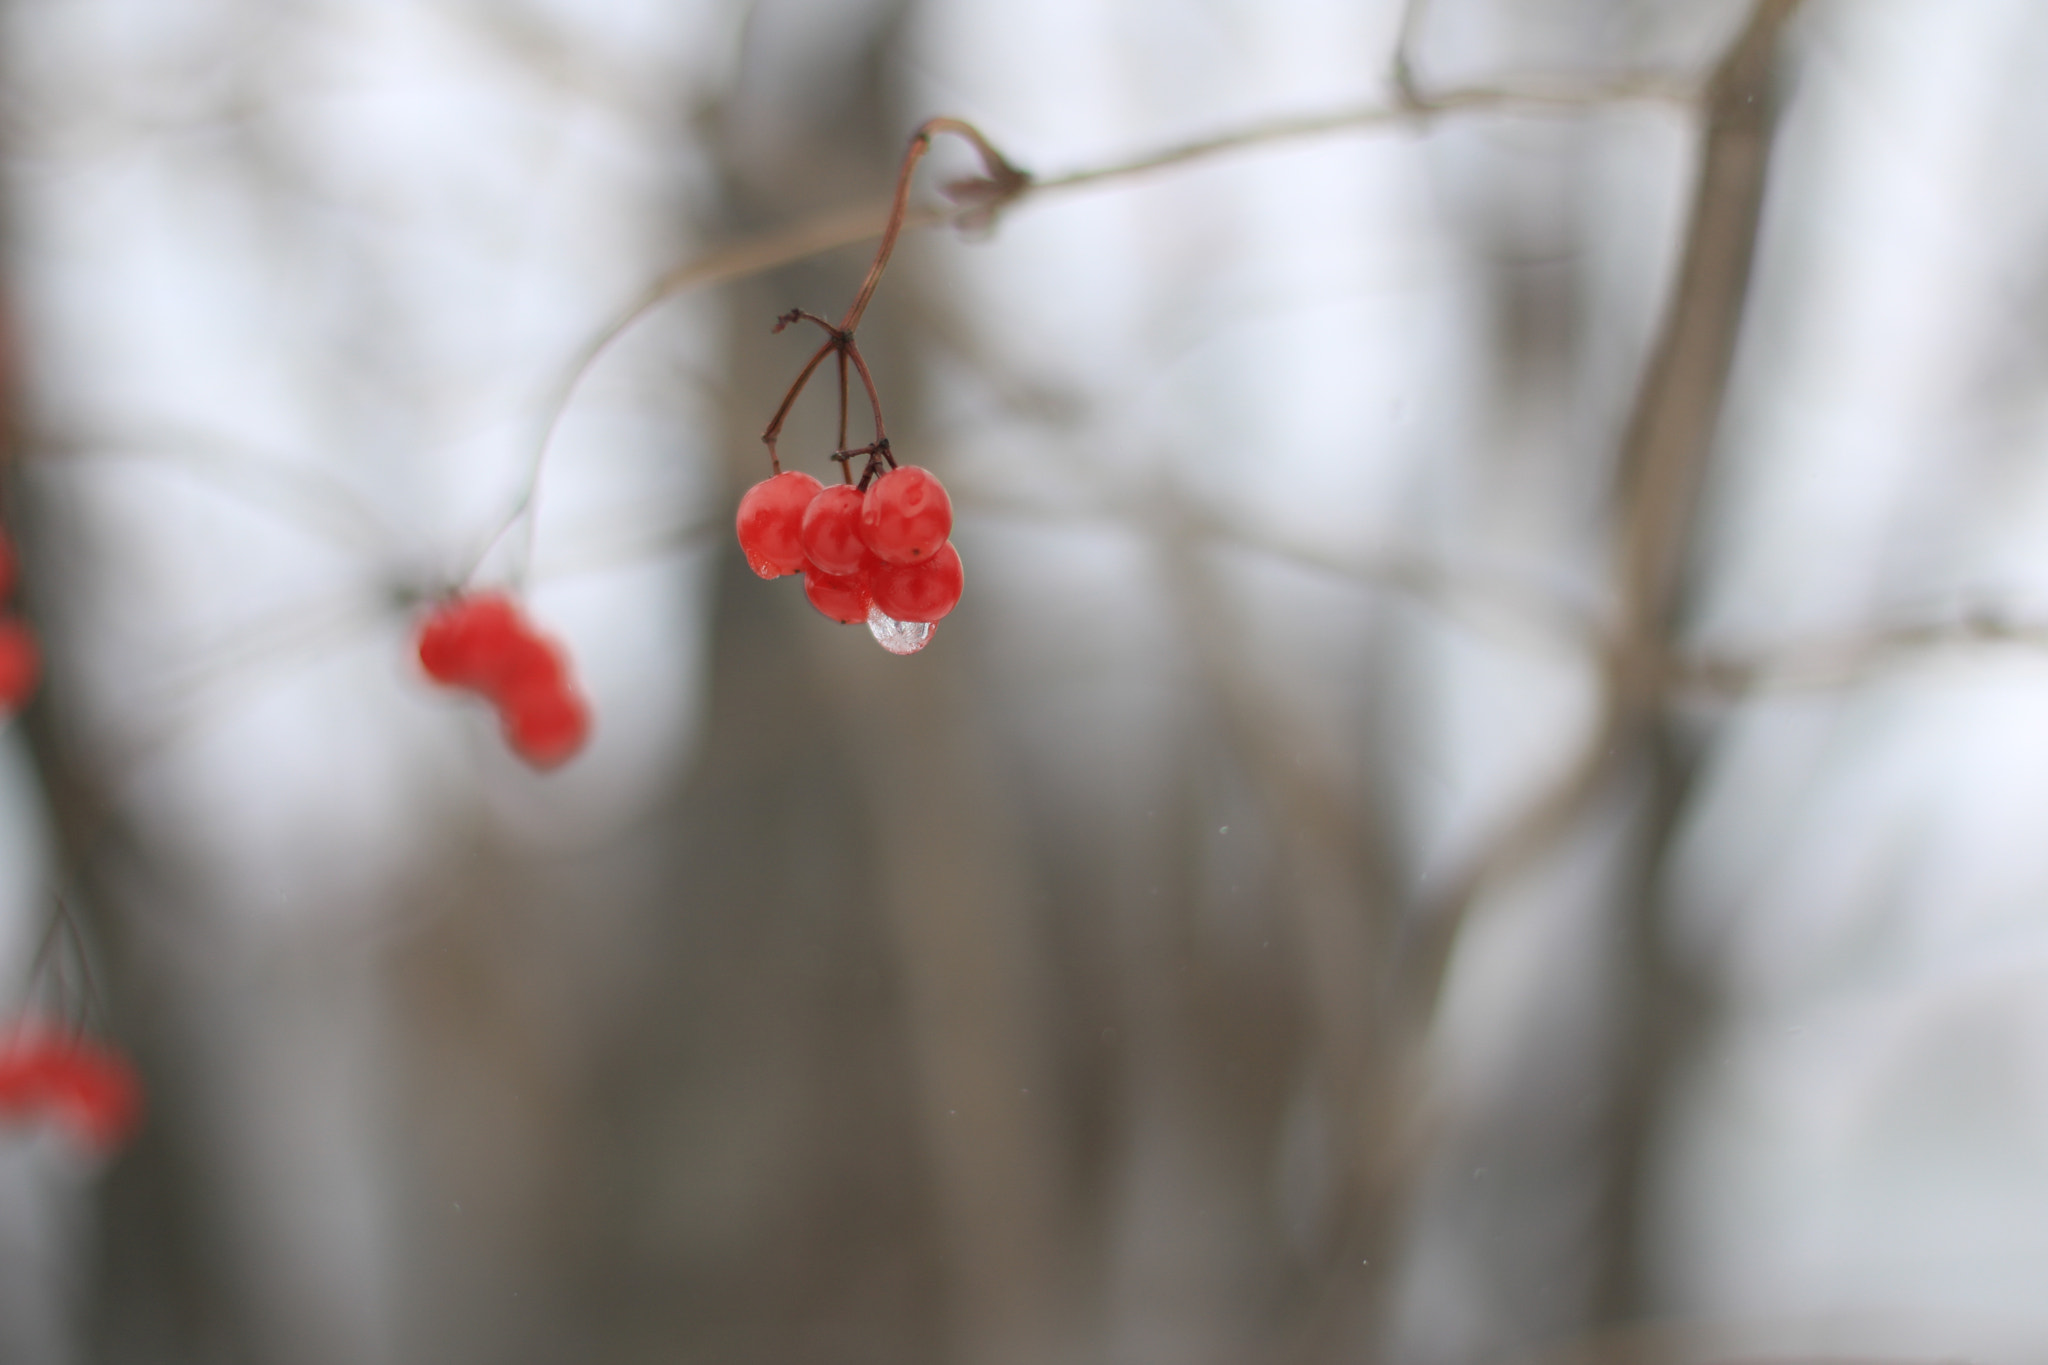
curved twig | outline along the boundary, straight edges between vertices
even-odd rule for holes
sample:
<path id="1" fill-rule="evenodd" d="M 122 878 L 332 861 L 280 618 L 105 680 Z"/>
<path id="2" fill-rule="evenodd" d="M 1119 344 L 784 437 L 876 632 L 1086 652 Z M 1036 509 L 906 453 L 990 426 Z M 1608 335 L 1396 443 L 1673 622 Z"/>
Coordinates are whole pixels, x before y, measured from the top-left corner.
<path id="1" fill-rule="evenodd" d="M 982 156 L 986 178 L 952 182 L 944 187 L 951 204 L 910 208 L 907 172 L 890 198 L 833 210 L 780 231 L 735 242 L 687 261 L 658 277 L 577 351 L 544 402 L 525 476 L 505 519 L 473 558 L 464 579 L 472 578 L 509 531 L 529 521 L 542 469 L 561 420 L 587 373 L 618 339 L 659 306 L 694 289 L 735 282 L 879 237 L 885 244 L 841 326 L 847 331 L 859 322 L 898 237 L 905 231 L 942 225 L 973 229 L 990 225 L 1003 209 L 1052 193 L 1099 188 L 1123 180 L 1269 144 L 1337 134 L 1419 124 L 1443 114 L 1477 110 L 1577 111 L 1624 102 L 1663 102 L 1690 105 L 1698 98 L 1694 85 L 1662 75 L 1642 75 L 1593 86 L 1467 87 L 1326 112 L 1272 120 L 1042 179 L 1013 165 L 973 126 L 949 117 L 929 120 L 915 133 L 906 164 L 912 168 L 937 133 L 954 133 L 968 140 Z"/>

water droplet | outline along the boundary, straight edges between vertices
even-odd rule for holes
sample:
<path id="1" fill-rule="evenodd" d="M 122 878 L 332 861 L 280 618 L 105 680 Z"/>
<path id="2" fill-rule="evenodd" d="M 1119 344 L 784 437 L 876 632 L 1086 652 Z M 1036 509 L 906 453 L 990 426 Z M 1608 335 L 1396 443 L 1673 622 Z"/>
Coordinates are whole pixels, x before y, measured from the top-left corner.
<path id="1" fill-rule="evenodd" d="M 1229 826 L 1225 825 L 1219 827 L 1219 835 L 1227 835 L 1229 831 Z"/>
<path id="2" fill-rule="evenodd" d="M 898 621 L 888 616 L 877 607 L 871 606 L 868 617 L 868 625 L 872 635 L 881 646 L 893 654 L 904 655 L 915 653 L 927 645 L 935 629 L 935 624 Z"/>

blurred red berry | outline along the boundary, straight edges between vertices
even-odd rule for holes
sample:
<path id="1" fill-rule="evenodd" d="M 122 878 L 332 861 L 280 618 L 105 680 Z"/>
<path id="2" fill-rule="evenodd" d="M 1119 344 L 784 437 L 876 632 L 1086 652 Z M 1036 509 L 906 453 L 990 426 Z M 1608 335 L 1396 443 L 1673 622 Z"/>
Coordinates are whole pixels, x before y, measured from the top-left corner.
<path id="1" fill-rule="evenodd" d="M 828 574 L 841 576 L 856 574 L 868 552 L 859 534 L 858 524 L 864 502 L 863 494 L 851 485 L 840 484 L 824 489 L 810 503 L 804 512 L 801 528 L 801 545 L 809 564 Z"/>
<path id="2" fill-rule="evenodd" d="M 429 677 L 442 684 L 491 691 L 514 643 L 527 631 L 517 604 L 502 594 L 482 593 L 448 600 L 435 608 L 421 625 L 418 646 L 420 660 Z"/>
<path id="3" fill-rule="evenodd" d="M 477 689 L 502 706 L 514 705 L 520 696 L 566 690 L 568 673 L 566 662 L 557 644 L 533 632 L 522 620 L 520 632 L 507 639 L 493 656 L 487 669 L 476 684 Z"/>
<path id="4" fill-rule="evenodd" d="M 955 607 L 964 589 L 964 571 L 957 549 L 947 541 L 930 558 L 911 564 L 878 564 L 868 578 L 874 605 L 888 616 L 902 622 L 937 622 Z"/>
<path id="5" fill-rule="evenodd" d="M 592 724 L 589 708 L 574 688 L 565 654 L 556 643 L 536 631 L 513 600 L 499 593 L 482 593 L 442 602 L 421 623 L 418 648 L 423 668 L 434 681 L 478 693 L 498 708 L 506 741 L 515 753 L 537 768 L 553 768 L 570 759 L 585 744 Z"/>
<path id="6" fill-rule="evenodd" d="M 505 701 L 500 713 L 507 744 L 520 757 L 535 768 L 550 769 L 564 763 L 583 747 L 590 731 L 591 717 L 586 704 L 563 683 L 550 688 L 530 688 Z"/>
<path id="7" fill-rule="evenodd" d="M 867 621 L 871 597 L 868 573 L 865 568 L 852 574 L 841 575 L 828 573 L 813 565 L 804 572 L 804 587 L 807 598 L 818 611 L 843 625 Z"/>
<path id="8" fill-rule="evenodd" d="M 735 521 L 739 542 L 751 569 L 761 577 L 770 579 L 803 570 L 804 564 L 801 530 L 805 510 L 822 489 L 817 479 L 801 471 L 784 471 L 751 487 L 741 500 Z"/>
<path id="9" fill-rule="evenodd" d="M 864 497 L 859 524 L 861 538 L 878 557 L 890 564 L 910 564 L 931 557 L 947 542 L 952 526 L 953 515 L 949 496 L 938 479 L 922 467 L 902 466 L 885 473 L 869 487 Z"/>
<path id="10" fill-rule="evenodd" d="M 83 1146 L 103 1153 L 119 1147 L 133 1131 L 141 1114 L 141 1087 L 131 1064 L 121 1054 L 85 1038 L 68 1036 L 39 1025 L 19 1022 L 0 1038 L 0 1119 L 49 1120 L 58 1124 Z"/>
<path id="11" fill-rule="evenodd" d="M 34 636 L 27 624 L 18 618 L 0 618 L 0 717 L 20 711 L 34 692 L 40 676 L 40 653 Z"/>

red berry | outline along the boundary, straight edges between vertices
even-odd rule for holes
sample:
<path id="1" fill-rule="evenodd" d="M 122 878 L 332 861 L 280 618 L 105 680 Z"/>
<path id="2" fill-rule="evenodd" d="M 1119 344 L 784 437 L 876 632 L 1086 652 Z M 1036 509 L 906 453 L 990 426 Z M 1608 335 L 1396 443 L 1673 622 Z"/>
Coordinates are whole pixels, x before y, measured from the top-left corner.
<path id="1" fill-rule="evenodd" d="M 739 542 L 751 568 L 761 577 L 770 579 L 803 570 L 805 558 L 800 535 L 804 511 L 822 487 L 813 476 L 799 471 L 784 471 L 751 487 L 741 499 L 735 521 Z"/>
<path id="2" fill-rule="evenodd" d="M 859 534 L 858 524 L 864 502 L 863 494 L 852 485 L 840 484 L 825 489 L 814 498 L 804 512 L 801 530 L 802 549 L 810 564 L 828 574 L 844 576 L 857 573 L 868 551 Z"/>
<path id="3" fill-rule="evenodd" d="M 890 564 L 911 564 L 934 555 L 950 536 L 953 518 L 950 499 L 939 480 L 922 467 L 903 466 L 885 473 L 867 489 L 861 510 L 860 535 L 878 557 Z"/>
<path id="4" fill-rule="evenodd" d="M 533 632 L 523 621 L 520 632 L 506 641 L 493 661 L 494 666 L 477 688 L 503 708 L 516 706 L 520 698 L 528 694 L 557 692 L 567 689 L 567 666 L 558 646 Z"/>
<path id="5" fill-rule="evenodd" d="M 964 571 L 957 549 L 947 541 L 929 558 L 909 565 L 878 564 L 868 578 L 874 605 L 891 618 L 907 622 L 937 622 L 954 608 L 964 588 Z"/>
<path id="6" fill-rule="evenodd" d="M 560 766 L 582 748 L 588 738 L 591 722 L 590 712 L 579 696 L 564 683 L 548 688 L 525 689 L 504 704 L 500 715 L 508 746 L 530 765 L 544 770 Z"/>
<path id="7" fill-rule="evenodd" d="M 83 1145 L 103 1152 L 118 1146 L 130 1135 L 141 1113 L 141 1089 L 132 1067 L 119 1053 L 81 1037 L 71 1037 L 34 1025 L 18 1023 L 0 1043 L 0 1117 L 49 1118 L 67 1129 Z"/>
<path id="8" fill-rule="evenodd" d="M 40 674 L 40 653 L 33 634 L 24 621 L 12 617 L 0 619 L 0 717 L 21 710 L 35 690 Z"/>
<path id="9" fill-rule="evenodd" d="M 591 723 L 589 708 L 573 687 L 566 658 L 558 645 L 534 629 L 512 600 L 500 594 L 490 593 L 453 599 L 438 606 L 420 627 L 419 650 L 422 665 L 436 682 L 477 692 L 497 706 L 507 743 L 521 757 L 538 768 L 552 768 L 566 761 L 586 743 Z"/>
<path id="10" fill-rule="evenodd" d="M 490 691 L 515 640 L 528 633 L 516 603 L 503 594 L 485 593 L 448 600 L 436 607 L 420 627 L 418 650 L 422 666 L 432 679 L 442 684 Z"/>
<path id="11" fill-rule="evenodd" d="M 843 575 L 828 573 L 814 565 L 805 571 L 804 585 L 807 598 L 817 610 L 831 619 L 845 625 L 867 621 L 871 599 L 870 570 L 883 567 L 870 560 L 854 573 Z"/>
<path id="12" fill-rule="evenodd" d="M 140 1087 L 128 1062 L 117 1054 L 98 1048 L 76 1049 L 51 1093 L 52 1116 L 70 1131 L 79 1144 L 103 1153 L 119 1147 L 132 1131 L 140 1115 L 141 1102 Z"/>

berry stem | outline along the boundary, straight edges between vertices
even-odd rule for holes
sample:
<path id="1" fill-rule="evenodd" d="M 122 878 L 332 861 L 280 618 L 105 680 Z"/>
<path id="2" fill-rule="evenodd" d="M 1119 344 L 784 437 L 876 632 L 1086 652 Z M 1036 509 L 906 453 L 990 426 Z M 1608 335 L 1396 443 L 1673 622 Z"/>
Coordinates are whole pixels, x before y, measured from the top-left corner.
<path id="1" fill-rule="evenodd" d="M 762 439 L 767 446 L 773 472 L 778 475 L 781 471 L 775 443 L 792 407 L 813 373 L 826 357 L 840 348 L 836 338 L 828 341 L 813 354 L 799 373 L 762 435 Z"/>
<path id="2" fill-rule="evenodd" d="M 857 295 L 840 324 L 840 330 L 850 335 L 857 327 L 879 283 L 906 220 L 913 171 L 938 134 L 951 133 L 969 142 L 977 150 L 997 194 L 1013 193 L 1026 182 L 1026 174 L 1008 162 L 975 127 L 959 119 L 940 117 L 927 120 L 914 132 L 900 168 L 891 211 L 875 257 Z"/>
<path id="3" fill-rule="evenodd" d="M 46 971 L 57 997 L 58 1010 L 71 1037 L 84 1036 L 96 1013 L 103 1010 L 84 937 L 62 896 L 53 896 L 51 912 L 27 972 L 27 992 L 33 996 Z M 69 991 L 64 962 L 67 955 L 78 973 L 78 990 Z"/>
<path id="4" fill-rule="evenodd" d="M 826 319 L 802 309 L 793 309 L 778 318 L 771 331 L 779 332 L 794 322 L 809 321 L 826 331 L 827 339 L 797 375 L 762 436 L 768 447 L 774 474 L 781 472 L 776 447 L 781 429 L 794 405 L 818 367 L 828 354 L 837 354 L 841 393 L 839 447 L 844 450 L 846 442 L 848 384 L 846 370 L 848 359 L 860 376 L 870 406 L 877 443 L 886 454 L 887 437 L 877 386 L 850 330 L 836 326 Z"/>
<path id="5" fill-rule="evenodd" d="M 818 315 L 796 308 L 778 317 L 772 331 L 778 333 L 795 322 L 808 321 L 820 326 L 828 338 L 800 370 L 763 433 L 774 473 L 781 473 L 776 443 L 791 409 L 827 354 L 835 355 L 839 384 L 838 459 L 849 482 L 852 478 L 846 450 L 849 398 L 848 363 L 858 372 L 870 405 L 876 439 L 868 449 L 871 466 L 860 482 L 864 486 L 878 458 L 894 469 L 877 387 L 855 340 L 855 331 L 878 285 L 906 221 L 913 172 L 936 136 L 949 132 L 971 143 L 981 156 L 987 175 L 986 181 L 968 182 L 969 187 L 982 188 L 992 204 L 1014 196 L 1028 183 L 1028 175 L 1009 163 L 977 129 L 961 120 L 943 117 L 927 120 L 913 134 L 900 167 L 890 213 L 874 259 L 846 315 L 837 325 Z"/>
<path id="6" fill-rule="evenodd" d="M 836 448 L 843 449 L 847 446 L 849 395 L 848 364 L 846 350 L 842 347 L 837 356 L 837 373 L 839 396 L 839 415 Z"/>
<path id="7" fill-rule="evenodd" d="M 869 400 L 874 423 L 875 443 L 886 456 L 888 441 L 876 386 L 868 367 L 849 331 L 842 349 L 842 360 L 850 358 L 861 379 Z M 840 444 L 844 444 L 843 432 Z"/>

